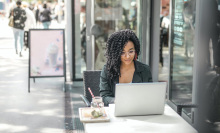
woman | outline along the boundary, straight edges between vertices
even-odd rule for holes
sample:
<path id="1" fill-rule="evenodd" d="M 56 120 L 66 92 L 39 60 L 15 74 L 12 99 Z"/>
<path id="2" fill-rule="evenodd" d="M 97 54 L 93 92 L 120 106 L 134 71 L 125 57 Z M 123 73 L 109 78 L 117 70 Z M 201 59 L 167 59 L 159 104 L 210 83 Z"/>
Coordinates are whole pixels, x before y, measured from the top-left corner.
<path id="1" fill-rule="evenodd" d="M 152 77 L 151 72 L 149 66 L 138 61 L 136 61 L 140 51 L 140 44 L 138 39 L 134 32 L 128 29 L 124 30 L 122 30 L 114 33 L 110 36 L 107 42 L 107 50 L 106 52 L 107 62 L 104 66 L 101 73 L 100 80 L 100 95 L 102 96 L 105 106 L 108 106 L 108 104 L 114 103 L 115 89 L 115 84 L 120 83 L 137 83 L 148 82 L 152 82 Z"/>
<path id="2" fill-rule="evenodd" d="M 14 21 L 14 25 L 13 30 L 14 36 L 15 46 L 16 54 L 18 54 L 18 50 L 17 45 L 18 38 L 20 38 L 20 49 L 19 56 L 22 57 L 23 42 L 24 36 L 24 32 L 25 22 L 27 18 L 25 10 L 22 9 L 21 6 L 22 3 L 21 0 L 18 0 L 16 3 L 17 7 L 13 9 L 13 14 L 10 15 L 13 15 L 14 20 L 12 21 Z"/>
<path id="3" fill-rule="evenodd" d="M 49 29 L 49 27 L 51 23 L 51 16 L 50 18 L 51 13 L 49 9 L 47 9 L 47 5 L 46 2 L 43 6 L 44 9 L 43 10 L 40 15 L 40 21 L 42 22 L 44 29 Z"/>

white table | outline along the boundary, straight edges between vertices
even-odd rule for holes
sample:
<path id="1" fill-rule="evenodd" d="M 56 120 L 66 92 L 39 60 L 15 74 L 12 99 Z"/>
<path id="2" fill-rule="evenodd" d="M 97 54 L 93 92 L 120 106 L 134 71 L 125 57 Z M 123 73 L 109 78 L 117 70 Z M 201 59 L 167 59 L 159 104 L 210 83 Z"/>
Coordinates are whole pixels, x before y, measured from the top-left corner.
<path id="1" fill-rule="evenodd" d="M 110 118 L 110 122 L 96 123 L 84 123 L 85 133 L 197 133 L 197 131 L 181 117 L 170 107 L 167 104 L 165 107 L 165 111 L 163 115 L 159 115 L 141 116 L 118 117 L 114 117 L 114 105 L 110 105 L 110 107 L 106 107 L 106 110 L 109 114 Z"/>

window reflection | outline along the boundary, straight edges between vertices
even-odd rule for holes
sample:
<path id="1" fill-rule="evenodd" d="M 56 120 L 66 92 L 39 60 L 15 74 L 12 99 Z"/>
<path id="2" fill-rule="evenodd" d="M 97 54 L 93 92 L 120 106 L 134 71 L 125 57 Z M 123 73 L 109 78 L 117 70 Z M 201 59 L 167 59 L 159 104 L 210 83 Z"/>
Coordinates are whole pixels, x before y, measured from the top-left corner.
<path id="1" fill-rule="evenodd" d="M 194 53 L 194 45 L 195 23 L 195 10 L 196 12 L 195 5 L 195 1 L 197 0 L 173 0 L 172 14 L 171 21 L 172 25 L 171 26 L 171 59 L 171 81 L 170 79 L 171 87 L 171 95 L 170 99 L 175 103 L 191 103 L 192 101 L 192 86 L 193 72 L 192 74 L 193 69 Z M 190 110 L 186 111 L 190 113 Z"/>
<path id="2" fill-rule="evenodd" d="M 82 73 L 85 69 L 86 71 L 86 1 L 84 0 L 76 0 L 74 1 L 75 7 L 75 23 L 74 21 L 75 27 L 75 41 L 74 39 L 75 47 L 75 56 L 74 54 L 75 62 L 75 78 L 78 79 L 82 78 Z"/>
<path id="3" fill-rule="evenodd" d="M 169 12 L 170 4 L 170 0 L 161 0 L 161 4 L 160 19 L 160 40 L 159 57 L 159 81 L 164 81 L 168 82 L 168 76 L 169 74 L 168 69 L 169 63 L 168 65 L 169 55 L 169 48 L 168 44 L 169 40 L 170 20 Z"/>
<path id="4" fill-rule="evenodd" d="M 80 32 L 81 30 L 80 34 L 81 32 L 81 38 L 80 36 L 81 40 L 81 50 L 82 58 L 85 60 L 83 60 L 86 65 L 86 6 L 84 5 L 81 6 L 80 19 Z"/>
<path id="5" fill-rule="evenodd" d="M 141 14 L 137 15 L 138 11 L 137 9 L 139 4 L 139 0 L 111 0 L 113 1 L 105 0 L 95 0 L 94 9 L 95 26 L 93 26 L 94 30 L 93 29 L 93 34 L 95 37 L 95 69 L 98 70 L 102 69 L 102 68 L 106 62 L 106 57 L 104 56 L 105 52 L 106 42 L 109 36 L 114 32 L 123 29 L 132 29 L 136 34 L 137 32 L 138 23 L 137 21 Z"/>

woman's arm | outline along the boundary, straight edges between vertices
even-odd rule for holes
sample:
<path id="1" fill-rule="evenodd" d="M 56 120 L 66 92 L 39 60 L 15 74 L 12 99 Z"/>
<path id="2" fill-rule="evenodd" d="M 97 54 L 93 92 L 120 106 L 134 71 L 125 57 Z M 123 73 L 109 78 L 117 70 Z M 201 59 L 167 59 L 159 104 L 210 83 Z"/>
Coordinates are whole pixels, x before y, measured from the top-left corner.
<path id="1" fill-rule="evenodd" d="M 114 96 L 113 93 L 112 88 L 110 84 L 111 84 L 110 80 L 107 75 L 107 73 L 105 69 L 105 66 L 104 66 L 101 73 L 100 78 L 100 86 L 99 84 L 100 90 L 100 95 L 103 99 L 104 105 L 107 106 L 109 105 L 107 104 L 111 104 L 114 103 L 114 99 L 116 99 L 112 96 Z"/>

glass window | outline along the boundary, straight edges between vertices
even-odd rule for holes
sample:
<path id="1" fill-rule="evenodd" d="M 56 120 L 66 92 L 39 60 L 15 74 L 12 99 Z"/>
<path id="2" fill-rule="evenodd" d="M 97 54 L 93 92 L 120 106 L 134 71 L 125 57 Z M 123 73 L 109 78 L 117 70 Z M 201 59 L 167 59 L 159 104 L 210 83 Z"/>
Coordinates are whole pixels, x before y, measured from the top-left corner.
<path id="1" fill-rule="evenodd" d="M 85 69 L 86 71 L 86 1 L 84 0 L 74 0 L 75 8 L 75 43 L 75 55 L 72 56 L 75 58 L 75 78 L 78 79 L 82 78 L 82 73 Z"/>
<path id="2" fill-rule="evenodd" d="M 180 103 L 192 103 L 192 96 L 193 72 L 194 50 L 194 45 L 195 23 L 195 15 L 196 8 L 195 4 L 196 0 L 173 0 L 172 8 L 171 25 L 171 48 L 170 77 L 170 100 L 174 102 L 175 104 Z M 187 114 L 191 112 L 191 109 L 187 109 L 189 110 L 184 110 Z"/>
<path id="3" fill-rule="evenodd" d="M 141 16 L 139 8 L 140 6 L 140 0 L 111 0 L 113 1 L 105 0 L 94 0 L 94 20 L 95 26 L 92 28 L 95 28 L 93 35 L 95 36 L 95 69 L 98 70 L 102 69 L 102 68 L 106 62 L 106 57 L 104 56 L 106 48 L 106 42 L 109 36 L 114 32 L 123 29 L 131 29 L 140 37 L 139 29 L 140 21 L 140 16 Z"/>
<path id="4" fill-rule="evenodd" d="M 159 75 L 158 80 L 161 81 L 168 81 L 169 74 L 168 70 L 169 64 L 168 65 L 169 55 L 169 44 L 168 46 L 169 38 L 170 20 L 169 12 L 170 4 L 170 0 L 161 0 L 160 20 L 160 39 L 159 56 Z"/>

